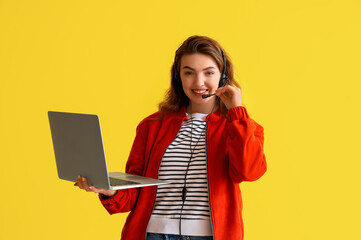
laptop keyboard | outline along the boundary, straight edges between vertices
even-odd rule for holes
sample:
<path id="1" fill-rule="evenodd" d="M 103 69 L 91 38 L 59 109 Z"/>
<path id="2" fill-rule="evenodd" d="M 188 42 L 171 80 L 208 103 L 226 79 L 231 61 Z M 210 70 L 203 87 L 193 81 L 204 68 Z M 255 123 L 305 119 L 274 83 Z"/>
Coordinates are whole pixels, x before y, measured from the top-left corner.
<path id="1" fill-rule="evenodd" d="M 131 185 L 136 185 L 141 183 L 136 182 L 123 180 L 115 178 L 109 177 L 110 185 L 112 186 L 116 186 Z"/>

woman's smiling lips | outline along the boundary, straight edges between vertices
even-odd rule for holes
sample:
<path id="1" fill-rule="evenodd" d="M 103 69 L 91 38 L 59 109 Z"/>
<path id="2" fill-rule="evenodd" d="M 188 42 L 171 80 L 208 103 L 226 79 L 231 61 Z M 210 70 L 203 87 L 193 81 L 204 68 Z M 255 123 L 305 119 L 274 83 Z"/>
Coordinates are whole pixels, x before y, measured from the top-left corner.
<path id="1" fill-rule="evenodd" d="M 208 91 L 208 89 L 192 89 L 193 94 L 197 95 L 195 96 L 200 96 L 207 93 Z"/>

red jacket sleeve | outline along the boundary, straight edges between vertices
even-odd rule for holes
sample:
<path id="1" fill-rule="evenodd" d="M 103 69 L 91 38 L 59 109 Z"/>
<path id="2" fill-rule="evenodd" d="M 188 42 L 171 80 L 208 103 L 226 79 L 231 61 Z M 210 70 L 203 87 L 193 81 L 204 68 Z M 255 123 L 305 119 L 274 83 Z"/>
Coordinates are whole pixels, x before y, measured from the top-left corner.
<path id="1" fill-rule="evenodd" d="M 111 214 L 131 211 L 134 207 L 137 201 L 140 188 L 131 188 L 127 189 L 118 190 L 115 196 L 105 199 L 99 193 L 99 198 L 101 202 L 107 211 Z M 143 122 L 138 125 L 135 138 L 133 144 L 126 166 L 126 172 L 131 174 L 138 175 L 142 176 L 144 171 L 145 159 L 145 149 L 146 145 L 145 138 L 142 133 Z"/>
<path id="2" fill-rule="evenodd" d="M 229 173 L 234 182 L 253 181 L 258 179 L 265 173 L 267 168 L 263 147 L 264 140 L 263 127 L 250 118 L 245 107 L 241 106 L 229 109 L 227 119 L 227 129 L 228 133 L 227 146 L 227 151 L 229 159 Z"/>

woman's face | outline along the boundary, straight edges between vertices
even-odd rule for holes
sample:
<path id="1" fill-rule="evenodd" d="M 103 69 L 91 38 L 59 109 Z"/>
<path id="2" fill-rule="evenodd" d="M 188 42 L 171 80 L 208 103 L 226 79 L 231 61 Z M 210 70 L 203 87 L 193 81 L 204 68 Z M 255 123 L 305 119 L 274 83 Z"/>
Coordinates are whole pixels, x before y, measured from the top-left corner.
<path id="1" fill-rule="evenodd" d="M 180 70 L 181 81 L 183 89 L 185 93 L 190 100 L 192 105 L 192 112 L 210 113 L 215 103 L 215 96 L 203 99 L 202 95 L 206 94 L 210 94 L 214 93 L 218 86 L 220 78 L 220 71 L 214 59 L 207 55 L 199 53 L 193 53 L 195 54 L 183 55 L 181 59 Z"/>

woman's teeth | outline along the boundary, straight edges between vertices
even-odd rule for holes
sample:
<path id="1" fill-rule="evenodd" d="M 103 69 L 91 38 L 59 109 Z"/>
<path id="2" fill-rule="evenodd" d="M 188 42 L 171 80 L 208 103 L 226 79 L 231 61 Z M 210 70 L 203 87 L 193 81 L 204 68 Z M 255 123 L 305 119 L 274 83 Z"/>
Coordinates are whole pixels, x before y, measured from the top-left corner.
<path id="1" fill-rule="evenodd" d="M 194 90 L 192 91 L 198 94 L 206 92 L 208 90 L 203 90 L 197 91 L 199 90 Z"/>

